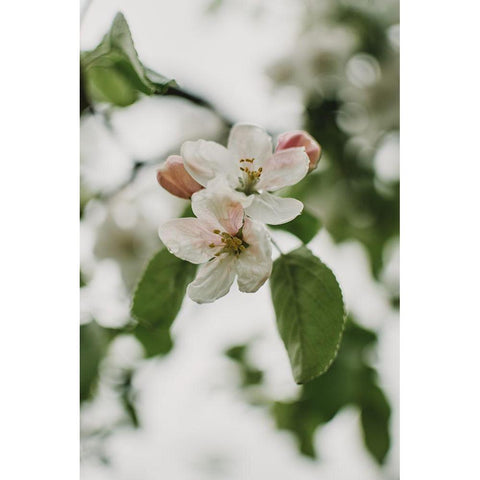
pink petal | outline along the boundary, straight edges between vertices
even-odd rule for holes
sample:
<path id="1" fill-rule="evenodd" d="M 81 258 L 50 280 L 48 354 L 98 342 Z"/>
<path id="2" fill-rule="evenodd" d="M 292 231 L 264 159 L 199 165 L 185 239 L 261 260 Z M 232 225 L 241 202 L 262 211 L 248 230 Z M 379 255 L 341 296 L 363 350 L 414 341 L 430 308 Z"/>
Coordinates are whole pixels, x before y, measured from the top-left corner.
<path id="1" fill-rule="evenodd" d="M 309 172 L 316 168 L 322 152 L 321 147 L 315 139 L 305 131 L 290 131 L 284 133 L 279 136 L 277 146 L 275 151 L 277 152 L 283 150 L 296 147 L 304 147 L 305 151 L 309 158 Z"/>
<path id="2" fill-rule="evenodd" d="M 172 194 L 180 198 L 189 199 L 196 192 L 203 188 L 185 169 L 182 157 L 177 155 L 173 155 L 168 157 L 164 164 L 157 170 L 157 181 L 161 186 Z"/>

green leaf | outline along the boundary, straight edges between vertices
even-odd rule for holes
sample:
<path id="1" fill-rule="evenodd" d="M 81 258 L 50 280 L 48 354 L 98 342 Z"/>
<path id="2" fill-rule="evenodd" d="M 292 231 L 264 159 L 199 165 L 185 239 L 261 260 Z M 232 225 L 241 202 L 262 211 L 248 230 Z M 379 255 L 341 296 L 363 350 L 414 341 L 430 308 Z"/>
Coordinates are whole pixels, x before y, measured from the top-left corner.
<path id="1" fill-rule="evenodd" d="M 146 358 L 150 358 L 159 355 L 164 355 L 172 349 L 173 343 L 168 329 L 162 328 L 153 328 L 142 324 L 138 324 L 133 332 L 135 337 L 142 345 L 144 349 Z"/>
<path id="2" fill-rule="evenodd" d="M 341 289 L 331 270 L 327 267 L 304 246 L 280 257 L 274 263 L 270 284 L 279 333 L 287 349 L 295 381 L 300 384 L 305 383 L 327 371 L 336 356 L 340 343 L 345 321 L 345 313 Z"/>
<path id="3" fill-rule="evenodd" d="M 107 102 L 119 106 L 128 106 L 137 100 L 139 92 L 148 95 L 165 93 L 169 87 L 176 85 L 175 81 L 167 78 L 143 66 L 135 49 L 130 30 L 123 14 L 117 13 L 109 31 L 94 50 L 86 52 L 82 52 L 81 59 L 82 78 L 87 96 L 97 102 Z"/>
<path id="4" fill-rule="evenodd" d="M 315 236 L 322 227 L 321 221 L 306 209 L 304 209 L 302 213 L 290 222 L 279 225 L 270 225 L 271 228 L 283 230 L 293 234 L 305 244 L 309 243 Z"/>
<path id="5" fill-rule="evenodd" d="M 109 343 L 112 337 L 107 330 L 103 328 L 94 321 L 80 326 L 80 400 L 84 401 L 92 397 L 95 392 L 99 376 L 99 366 L 101 361 L 105 355 Z"/>
<path id="6" fill-rule="evenodd" d="M 151 259 L 136 289 L 131 310 L 132 316 L 145 326 L 166 329 L 170 327 L 179 311 L 184 297 L 187 285 L 192 281 L 195 275 L 197 266 L 180 259 L 169 253 L 166 249 L 162 249 Z"/>
<path id="7" fill-rule="evenodd" d="M 389 423 L 391 411 L 390 406 L 385 396 L 380 388 L 371 383 L 362 391 L 361 402 L 361 421 L 362 425 L 364 442 L 369 451 L 375 458 L 379 464 L 383 463 L 390 447 Z"/>

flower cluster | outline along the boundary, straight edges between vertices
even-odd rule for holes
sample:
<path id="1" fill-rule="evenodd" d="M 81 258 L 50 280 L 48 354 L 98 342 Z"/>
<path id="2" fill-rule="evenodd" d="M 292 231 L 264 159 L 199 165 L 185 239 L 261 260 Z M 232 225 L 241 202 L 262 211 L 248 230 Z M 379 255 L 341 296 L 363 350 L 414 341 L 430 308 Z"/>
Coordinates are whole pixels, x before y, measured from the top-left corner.
<path id="1" fill-rule="evenodd" d="M 191 198 L 193 212 L 197 218 L 182 218 L 169 221 L 160 227 L 159 236 L 170 252 L 182 259 L 201 265 L 194 281 L 188 286 L 187 293 L 197 303 L 213 302 L 227 293 L 236 277 L 241 292 L 256 292 L 269 277 L 272 269 L 271 246 L 265 224 L 276 225 L 289 222 L 301 213 L 304 204 L 295 199 L 276 196 L 272 192 L 297 183 L 316 167 L 321 153 L 320 145 L 306 132 L 297 131 L 281 134 L 274 152 L 271 138 L 264 129 L 254 125 L 238 124 L 231 129 L 227 148 L 215 142 L 202 140 L 185 142 L 181 148 L 181 156 L 170 156 L 156 174 L 160 185 L 174 195 L 186 199 Z"/>

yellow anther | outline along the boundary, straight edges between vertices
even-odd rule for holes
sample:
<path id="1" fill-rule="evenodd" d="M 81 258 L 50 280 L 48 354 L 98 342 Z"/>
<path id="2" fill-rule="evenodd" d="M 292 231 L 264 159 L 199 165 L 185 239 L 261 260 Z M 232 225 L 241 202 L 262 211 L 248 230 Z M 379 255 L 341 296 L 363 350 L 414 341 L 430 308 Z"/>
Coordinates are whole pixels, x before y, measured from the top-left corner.
<path id="1" fill-rule="evenodd" d="M 213 255 L 216 257 L 218 257 L 224 253 L 229 254 L 237 255 L 237 256 L 247 248 L 248 244 L 244 243 L 243 239 L 227 232 L 223 232 L 218 229 L 214 229 L 214 233 L 219 235 L 223 245 L 221 245 L 222 248 Z M 209 244 L 209 248 L 219 247 L 213 242 Z"/>

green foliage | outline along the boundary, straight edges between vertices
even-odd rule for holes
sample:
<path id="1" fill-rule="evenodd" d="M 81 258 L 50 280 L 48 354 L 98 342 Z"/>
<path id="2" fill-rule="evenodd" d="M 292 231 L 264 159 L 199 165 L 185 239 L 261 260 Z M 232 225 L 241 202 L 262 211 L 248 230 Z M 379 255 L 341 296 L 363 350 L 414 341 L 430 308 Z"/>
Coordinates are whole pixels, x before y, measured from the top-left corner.
<path id="1" fill-rule="evenodd" d="M 390 406 L 382 390 L 370 379 L 366 383 L 366 388 L 359 396 L 359 402 L 361 410 L 361 418 L 364 442 L 370 453 L 374 456 L 378 463 L 383 463 L 390 447 L 389 422 L 391 411 Z M 371 376 L 375 375 L 372 372 Z"/>
<path id="2" fill-rule="evenodd" d="M 135 291 L 131 313 L 145 328 L 154 327 L 159 331 L 167 331 L 175 319 L 181 306 L 187 286 L 194 278 L 197 266 L 180 259 L 169 253 L 166 249 L 162 249 L 151 259 Z M 142 332 L 140 338 L 147 333 Z"/>
<path id="3" fill-rule="evenodd" d="M 330 420 L 345 406 L 354 405 L 360 409 L 364 441 L 368 450 L 379 463 L 383 463 L 390 446 L 389 422 L 390 416 L 390 407 L 386 398 L 377 383 L 377 373 L 368 363 L 367 356 L 376 343 L 376 334 L 361 327 L 349 320 L 346 327 L 337 359 L 327 373 L 304 386 L 300 399 L 290 402 L 277 402 L 272 405 L 271 412 L 279 428 L 291 431 L 297 438 L 301 452 L 310 457 L 316 457 L 313 441 L 314 434 L 317 428 Z"/>
<path id="4" fill-rule="evenodd" d="M 230 348 L 225 353 L 231 360 L 235 361 L 239 365 L 242 379 L 242 387 L 248 387 L 253 385 L 257 385 L 261 383 L 263 379 L 263 372 L 250 364 L 246 357 L 247 349 L 247 345 L 238 345 Z"/>
<path id="5" fill-rule="evenodd" d="M 80 400 L 84 401 L 90 398 L 94 395 L 97 386 L 99 375 L 99 365 L 105 354 L 112 336 L 108 330 L 103 328 L 93 320 L 91 322 L 80 326 Z"/>
<path id="6" fill-rule="evenodd" d="M 295 381 L 300 384 L 305 383 L 322 374 L 330 367 L 337 353 L 341 339 L 344 326 L 345 314 L 342 293 L 336 279 L 331 270 L 327 267 L 304 246 L 286 255 L 283 255 L 275 261 L 270 282 L 278 329 L 288 353 Z"/>
<path id="7" fill-rule="evenodd" d="M 154 328 L 148 325 L 138 324 L 133 332 L 135 337 L 142 345 L 144 349 L 145 358 L 150 358 L 159 355 L 164 355 L 170 352 L 173 346 L 173 343 L 168 329 L 162 328 Z"/>
<path id="8" fill-rule="evenodd" d="M 105 102 L 122 107 L 130 105 L 137 100 L 139 93 L 148 95 L 165 93 L 170 86 L 175 86 L 175 82 L 143 66 L 138 57 L 128 25 L 123 14 L 117 13 L 109 31 L 94 50 L 82 53 L 81 58 L 81 109 L 86 108 L 90 99 L 94 102 Z"/>
<path id="9" fill-rule="evenodd" d="M 298 216 L 290 222 L 279 225 L 270 225 L 270 228 L 284 230 L 296 236 L 305 244 L 309 243 L 319 231 L 322 225 L 320 220 L 316 216 L 306 209 L 304 209 L 301 215 Z"/>

